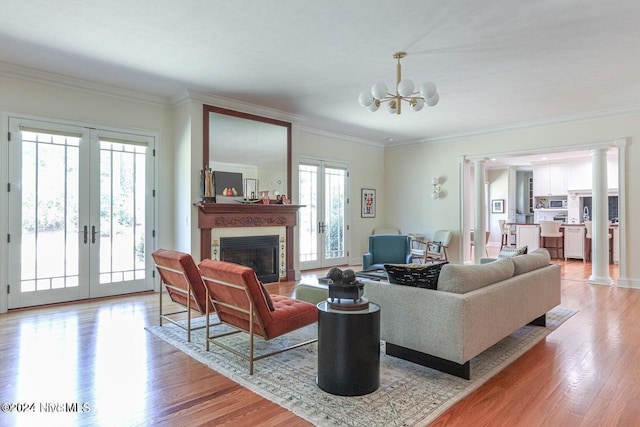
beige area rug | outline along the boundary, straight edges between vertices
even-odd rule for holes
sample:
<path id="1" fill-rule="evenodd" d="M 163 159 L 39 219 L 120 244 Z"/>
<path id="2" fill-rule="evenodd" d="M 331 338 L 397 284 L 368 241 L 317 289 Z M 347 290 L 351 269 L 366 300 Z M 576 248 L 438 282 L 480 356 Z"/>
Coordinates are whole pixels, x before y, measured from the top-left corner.
<path id="1" fill-rule="evenodd" d="M 357 397 L 334 396 L 321 390 L 315 383 L 317 371 L 317 343 L 312 344 L 255 362 L 253 376 L 248 374 L 248 362 L 212 344 L 208 353 L 204 348 L 204 329 L 192 334 L 192 343 L 186 342 L 186 332 L 172 324 L 146 328 L 149 332 L 166 341 L 192 357 L 260 395 L 280 405 L 317 426 L 424 426 L 436 419 L 442 413 L 488 380 L 570 318 L 577 311 L 561 307 L 557 307 L 547 314 L 547 327 L 525 326 L 504 339 L 471 361 L 471 380 L 465 380 L 384 354 L 384 342 L 381 343 L 380 388 L 371 394 Z M 267 342 L 256 338 L 256 354 L 264 353 L 271 349 L 317 336 L 317 325 L 312 325 L 285 336 Z M 227 343 L 246 353 L 248 348 L 248 336 L 243 333 L 227 337 Z M 226 326 L 216 326 L 217 331 Z"/>

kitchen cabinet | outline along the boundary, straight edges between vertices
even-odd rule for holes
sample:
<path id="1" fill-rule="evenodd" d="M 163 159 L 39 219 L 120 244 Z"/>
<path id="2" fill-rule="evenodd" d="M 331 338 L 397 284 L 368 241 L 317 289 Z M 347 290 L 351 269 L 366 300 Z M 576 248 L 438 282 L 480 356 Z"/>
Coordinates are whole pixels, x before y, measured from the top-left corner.
<path id="1" fill-rule="evenodd" d="M 614 157 L 607 157 L 607 177 L 608 189 L 619 189 L 618 176 L 618 161 L 617 157 L 613 158 Z"/>
<path id="2" fill-rule="evenodd" d="M 527 251 L 530 253 L 534 250 L 539 248 L 540 240 L 540 236 L 539 225 L 516 225 L 516 246 L 521 247 L 526 245 L 528 247 Z"/>
<path id="3" fill-rule="evenodd" d="M 568 185 L 568 163 L 553 163 L 534 165 L 533 172 L 533 186 L 534 196 L 542 197 L 547 196 L 567 195 Z"/>
<path id="4" fill-rule="evenodd" d="M 567 227 L 564 227 L 564 253 L 565 259 L 567 258 L 584 259 L 585 228 L 582 226 L 571 226 Z"/>
<path id="5" fill-rule="evenodd" d="M 583 159 L 577 159 L 569 164 L 568 185 L 568 191 L 591 190 L 592 188 L 592 163 L 591 158 L 587 158 Z"/>
<path id="6" fill-rule="evenodd" d="M 568 174 L 567 187 L 568 191 L 577 191 L 592 190 L 592 161 L 590 157 L 585 159 L 577 159 L 568 164 Z M 609 156 L 607 159 L 607 183 L 610 190 L 619 188 L 618 181 L 618 161 L 617 156 Z"/>

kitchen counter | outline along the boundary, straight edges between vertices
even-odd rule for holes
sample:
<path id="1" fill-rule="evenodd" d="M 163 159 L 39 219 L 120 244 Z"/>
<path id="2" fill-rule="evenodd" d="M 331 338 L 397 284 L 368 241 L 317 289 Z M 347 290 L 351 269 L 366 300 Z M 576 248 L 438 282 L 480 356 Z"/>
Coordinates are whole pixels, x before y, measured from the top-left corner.
<path id="1" fill-rule="evenodd" d="M 563 223 L 559 228 L 564 230 L 564 241 L 563 246 L 564 258 L 574 258 L 588 260 L 590 252 L 584 230 L 586 226 L 582 223 Z M 540 227 L 539 223 L 530 223 L 508 222 L 507 225 L 515 228 L 516 242 L 516 247 L 528 246 L 530 252 L 538 248 L 540 244 Z M 611 253 L 610 258 L 614 263 L 619 263 L 619 223 L 614 223 L 609 226 L 611 237 L 609 244 Z"/>

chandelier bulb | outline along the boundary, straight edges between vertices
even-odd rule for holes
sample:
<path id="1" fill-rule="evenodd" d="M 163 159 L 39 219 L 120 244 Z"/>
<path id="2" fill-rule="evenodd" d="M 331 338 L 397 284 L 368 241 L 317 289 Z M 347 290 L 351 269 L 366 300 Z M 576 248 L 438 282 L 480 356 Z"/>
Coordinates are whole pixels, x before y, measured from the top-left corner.
<path id="1" fill-rule="evenodd" d="M 415 88 L 414 83 L 410 80 L 406 79 L 402 79 L 398 84 L 397 89 L 399 95 L 403 97 L 407 97 L 411 96 L 414 92 Z"/>
<path id="2" fill-rule="evenodd" d="M 383 99 L 388 95 L 388 91 L 387 86 L 385 83 L 377 83 L 372 86 L 371 92 L 371 96 L 372 94 L 373 98 L 378 99 L 378 100 Z"/>
<path id="3" fill-rule="evenodd" d="M 425 100 L 433 97 L 437 90 L 435 84 L 431 82 L 426 82 L 421 85 L 420 92 L 420 96 L 424 98 Z"/>
<path id="4" fill-rule="evenodd" d="M 369 107 L 372 103 L 373 105 L 374 100 L 370 92 L 364 91 L 362 92 L 361 92 L 359 96 L 359 100 L 360 104 L 364 107 Z"/>
<path id="5" fill-rule="evenodd" d="M 429 106 L 431 107 L 435 106 L 438 102 L 439 101 L 439 97 L 438 93 L 435 93 L 432 97 L 428 98 L 425 99 L 425 103 Z"/>
<path id="6" fill-rule="evenodd" d="M 410 102 L 410 107 L 412 111 L 421 111 L 424 106 L 424 100 L 421 98 L 412 98 Z"/>
<path id="7" fill-rule="evenodd" d="M 397 104 L 395 100 L 391 100 L 387 105 L 387 112 L 391 114 L 395 114 L 397 109 Z"/>

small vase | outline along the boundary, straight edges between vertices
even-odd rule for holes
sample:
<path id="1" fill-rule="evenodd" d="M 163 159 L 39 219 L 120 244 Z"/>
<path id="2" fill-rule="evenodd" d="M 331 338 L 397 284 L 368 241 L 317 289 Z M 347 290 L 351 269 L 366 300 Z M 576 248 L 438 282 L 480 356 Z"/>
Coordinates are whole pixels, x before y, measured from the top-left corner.
<path id="1" fill-rule="evenodd" d="M 265 204 L 270 204 L 269 193 L 269 191 L 268 190 L 264 190 L 259 192 L 262 199 L 262 203 Z"/>

